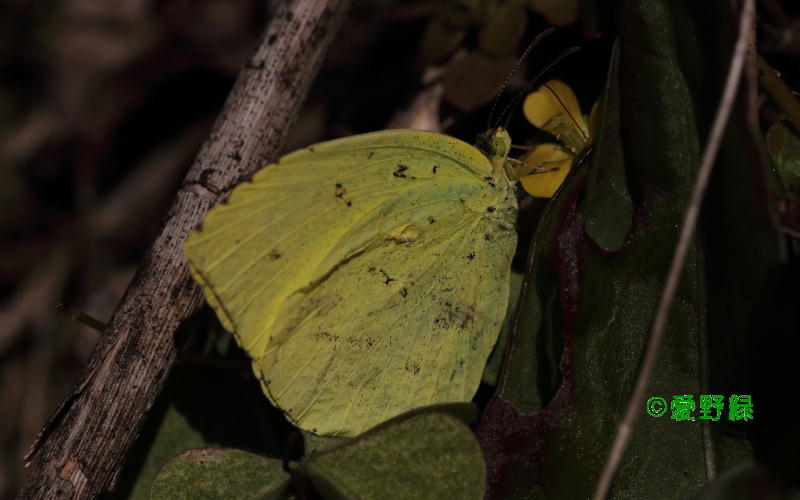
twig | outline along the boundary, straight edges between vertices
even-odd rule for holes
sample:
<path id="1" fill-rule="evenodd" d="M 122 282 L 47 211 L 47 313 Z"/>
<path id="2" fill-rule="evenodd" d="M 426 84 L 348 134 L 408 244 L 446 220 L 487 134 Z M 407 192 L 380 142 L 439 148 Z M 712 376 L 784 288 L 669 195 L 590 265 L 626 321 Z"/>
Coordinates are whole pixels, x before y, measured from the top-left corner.
<path id="1" fill-rule="evenodd" d="M 106 329 L 107 325 L 101 321 L 89 315 L 84 313 L 79 309 L 75 307 L 65 305 L 64 303 L 59 303 L 56 307 L 56 309 L 63 312 L 77 322 L 80 323 L 101 333 Z"/>
<path id="2" fill-rule="evenodd" d="M 630 440 L 637 417 L 641 411 L 642 401 L 654 368 L 658 349 L 662 340 L 668 315 L 682 272 L 689 246 L 693 238 L 703 199 L 727 122 L 731 112 L 739 85 L 746 56 L 749 35 L 754 16 L 754 0 L 745 0 L 740 19 L 739 30 L 722 96 L 702 157 L 671 264 L 650 331 L 649 338 L 640 370 L 623 419 L 619 426 L 607 461 L 599 479 L 594 495 L 594 500 L 604 500 L 608 494 Z"/>
<path id="3" fill-rule="evenodd" d="M 325 53 L 341 23 L 351 0 L 292 0 L 281 5 L 263 34 L 255 53 L 242 70 L 207 140 L 199 153 L 174 201 L 159 235 L 140 263 L 137 273 L 111 319 L 107 331 L 98 343 L 80 380 L 44 429 L 29 455 L 27 480 L 18 497 L 23 499 L 93 497 L 112 486 L 126 453 L 136 436 L 175 359 L 183 336 L 177 328 L 202 305 L 202 296 L 198 286 L 190 278 L 182 252 L 183 239 L 210 208 L 242 179 L 275 159 L 307 93 Z"/>

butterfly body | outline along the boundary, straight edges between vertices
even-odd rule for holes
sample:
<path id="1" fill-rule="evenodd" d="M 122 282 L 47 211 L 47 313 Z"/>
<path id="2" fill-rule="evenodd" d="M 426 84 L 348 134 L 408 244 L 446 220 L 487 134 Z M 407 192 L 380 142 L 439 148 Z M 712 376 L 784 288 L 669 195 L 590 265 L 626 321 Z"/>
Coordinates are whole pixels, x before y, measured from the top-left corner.
<path id="1" fill-rule="evenodd" d="M 225 204 L 217 205 L 187 240 L 185 248 L 190 268 L 222 322 L 252 358 L 253 369 L 268 397 L 299 427 L 318 434 L 353 436 L 403 411 L 433 403 L 470 400 L 478 386 L 486 359 L 496 340 L 506 310 L 511 259 L 516 245 L 516 191 L 505 170 L 509 141 L 500 128 L 482 146 L 486 154 L 464 142 L 442 134 L 408 130 L 390 130 L 359 135 L 318 144 L 290 154 L 255 174 L 252 181 L 236 187 Z"/>

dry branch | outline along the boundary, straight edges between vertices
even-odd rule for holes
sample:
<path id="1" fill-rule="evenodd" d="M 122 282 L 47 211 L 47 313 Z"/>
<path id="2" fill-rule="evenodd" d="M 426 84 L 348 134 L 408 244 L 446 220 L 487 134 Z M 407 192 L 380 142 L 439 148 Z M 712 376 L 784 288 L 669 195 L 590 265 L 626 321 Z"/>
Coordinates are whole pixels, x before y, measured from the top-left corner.
<path id="1" fill-rule="evenodd" d="M 18 497 L 24 499 L 93 497 L 112 486 L 119 469 L 170 369 L 181 343 L 177 328 L 202 305 L 202 293 L 189 276 L 182 252 L 184 238 L 210 208 L 238 182 L 275 158 L 283 143 L 351 0 L 293 0 L 283 4 L 275 13 L 260 40 L 255 53 L 242 70 L 210 134 L 191 167 L 157 238 L 140 263 L 137 273 L 112 317 L 107 331 L 97 344 L 79 381 L 43 430 L 27 458 L 28 477 Z"/>

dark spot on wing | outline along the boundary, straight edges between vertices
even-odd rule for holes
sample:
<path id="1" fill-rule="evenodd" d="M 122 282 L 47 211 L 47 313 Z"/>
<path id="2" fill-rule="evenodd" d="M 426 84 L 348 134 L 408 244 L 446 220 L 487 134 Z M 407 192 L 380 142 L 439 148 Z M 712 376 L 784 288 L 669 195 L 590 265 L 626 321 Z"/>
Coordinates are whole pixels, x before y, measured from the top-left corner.
<path id="1" fill-rule="evenodd" d="M 332 334 L 326 331 L 315 332 L 314 336 L 316 340 L 323 341 L 333 342 L 339 340 L 339 336 L 335 334 Z"/>
<path id="2" fill-rule="evenodd" d="M 407 297 L 408 293 L 407 289 L 404 287 L 402 288 L 401 288 L 400 292 L 399 292 L 402 297 Z"/>
<path id="3" fill-rule="evenodd" d="M 368 269 L 369 272 L 372 272 L 376 271 L 376 267 L 374 266 L 369 266 Z"/>
<path id="4" fill-rule="evenodd" d="M 389 286 L 392 281 L 396 281 L 393 278 L 389 277 L 388 273 L 385 271 L 381 269 L 379 271 L 385 278 L 384 284 L 388 286 Z"/>
<path id="5" fill-rule="evenodd" d="M 435 217 L 429 216 L 428 215 L 427 220 L 430 224 L 434 224 L 436 221 Z"/>
<path id="6" fill-rule="evenodd" d="M 432 173 L 434 176 L 437 172 L 439 167 L 438 165 L 434 165 L 433 167 L 432 165 Z"/>
<path id="7" fill-rule="evenodd" d="M 491 213 L 495 211 L 496 210 L 495 207 L 491 206 L 490 206 L 486 208 L 487 212 Z"/>
<path id="8" fill-rule="evenodd" d="M 464 307 L 457 304 L 454 305 L 447 301 L 444 301 L 439 303 L 442 306 L 444 317 L 437 317 L 434 322 L 437 327 L 446 329 L 453 325 L 460 329 L 467 329 L 474 323 L 475 315 L 475 305 Z"/>
<path id="9" fill-rule="evenodd" d="M 270 35 L 267 41 L 268 45 L 272 45 L 276 41 L 277 37 L 274 33 L 273 35 Z"/>
<path id="10" fill-rule="evenodd" d="M 336 183 L 335 188 L 336 186 L 335 193 L 335 197 L 342 199 L 345 193 L 346 193 L 346 189 L 343 187 L 341 183 Z"/>
<path id="11" fill-rule="evenodd" d="M 494 181 L 494 178 L 490 176 L 486 176 L 488 177 L 484 177 L 484 181 L 485 179 L 489 185 L 493 188 L 497 187 Z"/>
<path id="12" fill-rule="evenodd" d="M 352 202 L 351 200 L 347 200 L 346 205 L 346 206 L 350 207 L 352 206 Z"/>
<path id="13" fill-rule="evenodd" d="M 407 362 L 404 367 L 405 371 L 407 371 L 416 375 L 420 372 L 420 368 L 419 364 L 415 362 L 409 363 Z"/>
<path id="14" fill-rule="evenodd" d="M 463 329 L 467 328 L 467 327 L 471 326 L 474 321 L 475 315 L 475 306 L 470 305 L 465 312 L 462 322 L 459 326 Z"/>
<path id="15" fill-rule="evenodd" d="M 461 203 L 465 203 L 465 200 L 463 198 L 459 198 L 459 200 Z"/>
<path id="16" fill-rule="evenodd" d="M 344 338 L 344 341 L 351 346 L 355 348 L 363 350 L 371 348 L 374 344 L 374 340 L 370 337 L 362 338 L 356 335 L 352 335 Z"/>
<path id="17" fill-rule="evenodd" d="M 393 173 L 393 177 L 394 176 L 398 178 L 405 178 L 407 177 L 405 173 L 408 169 L 409 167 L 398 163 L 397 168 Z"/>
<path id="18" fill-rule="evenodd" d="M 282 257 L 282 254 L 273 249 L 266 255 L 273 260 L 276 260 Z"/>
<path id="19" fill-rule="evenodd" d="M 468 261 L 472 261 L 475 257 L 475 253 L 474 252 L 470 252 L 466 257 Z"/>
<path id="20" fill-rule="evenodd" d="M 491 233 L 486 233 L 484 236 L 484 240 L 488 241 L 492 241 L 493 239 L 493 237 Z"/>
<path id="21" fill-rule="evenodd" d="M 367 157 L 369 159 L 371 159 L 373 157 L 374 153 L 375 152 L 372 151 L 368 152 Z"/>

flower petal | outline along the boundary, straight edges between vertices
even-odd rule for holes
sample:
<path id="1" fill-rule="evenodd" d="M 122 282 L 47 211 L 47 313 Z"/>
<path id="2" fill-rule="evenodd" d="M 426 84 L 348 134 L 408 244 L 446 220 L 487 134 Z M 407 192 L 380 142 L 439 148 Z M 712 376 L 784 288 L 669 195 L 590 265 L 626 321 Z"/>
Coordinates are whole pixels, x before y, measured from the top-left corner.
<path id="1" fill-rule="evenodd" d="M 558 80 L 550 80 L 537 90 L 526 97 L 523 106 L 523 112 L 528 120 L 535 126 L 555 135 L 558 140 L 575 152 L 581 149 L 588 139 L 588 128 L 581 113 L 577 98 L 569 86 Z"/>
<path id="2" fill-rule="evenodd" d="M 526 192 L 533 196 L 548 198 L 553 196 L 570 170 L 574 156 L 560 146 L 553 144 L 541 144 L 520 159 L 524 163 L 515 169 L 520 182 Z"/>
<path id="3" fill-rule="evenodd" d="M 571 159 L 575 156 L 558 144 L 546 143 L 538 145 L 518 159 L 522 163 L 515 166 L 515 172 L 518 178 L 526 176 L 544 170 L 549 170 L 549 163 L 555 162 L 567 159 Z"/>

